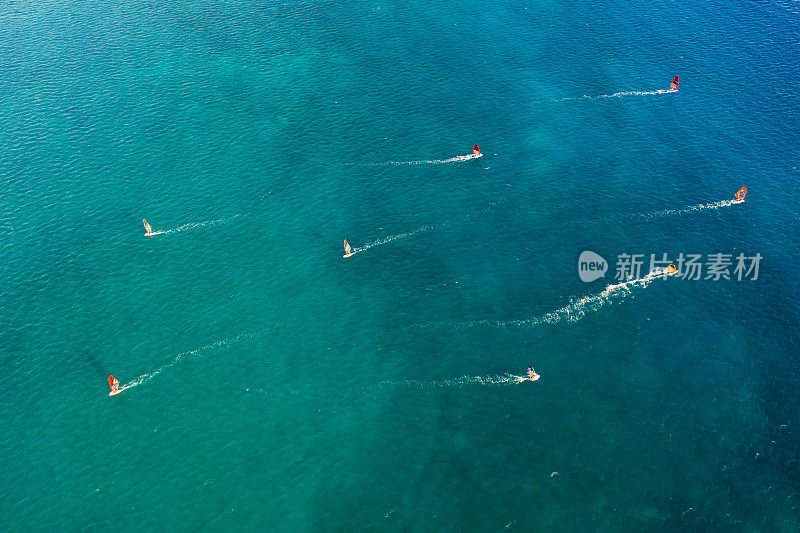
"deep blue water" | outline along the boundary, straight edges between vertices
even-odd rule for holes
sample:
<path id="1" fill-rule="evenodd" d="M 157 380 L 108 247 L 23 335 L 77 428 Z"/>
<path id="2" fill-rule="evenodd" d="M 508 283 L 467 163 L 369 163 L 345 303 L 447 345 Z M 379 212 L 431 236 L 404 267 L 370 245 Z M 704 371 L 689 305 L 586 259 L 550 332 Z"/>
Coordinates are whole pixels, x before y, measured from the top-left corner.
<path id="1" fill-rule="evenodd" d="M 0 282 L 0 424 L 0 508 L 4 529 L 124 530 L 415 531 L 647 530 L 794 531 L 800 527 L 800 428 L 797 194 L 800 190 L 800 7 L 797 2 L 461 2 L 126 2 L 21 2 L 0 7 Z M 659 279 L 602 293 L 615 274 L 588 284 L 578 278 L 577 258 L 588 249 L 613 262 L 619 254 L 762 254 L 757 281 Z M 530 365 L 543 377 L 533 384 L 503 381 Z M 107 397 L 109 373 L 128 387 L 120 396 Z M 481 159 L 441 162 L 470 152 L 474 142 L 485 152 Z M 750 192 L 745 203 L 723 204 L 744 184 Z M 362 252 L 342 260 L 344 237 Z M 659 94 L 678 73 L 680 92 Z M 141 219 L 163 233 L 145 239 Z"/>

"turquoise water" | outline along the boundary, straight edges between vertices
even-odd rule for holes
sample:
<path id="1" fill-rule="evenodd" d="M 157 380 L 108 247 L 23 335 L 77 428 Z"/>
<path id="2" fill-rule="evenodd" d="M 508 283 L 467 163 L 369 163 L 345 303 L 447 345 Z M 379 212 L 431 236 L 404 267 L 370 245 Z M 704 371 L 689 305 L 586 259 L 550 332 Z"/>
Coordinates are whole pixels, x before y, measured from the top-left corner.
<path id="1" fill-rule="evenodd" d="M 800 108 L 798 3 L 501 3 L 389 2 L 130 2 L 10 3 L 0 11 L 0 230 L 2 297 L 0 304 L 0 421 L 3 425 L 0 502 L 5 529 L 124 530 L 417 531 L 736 530 L 794 531 L 800 523 L 800 421 L 797 274 Z M 758 281 L 690 281 L 670 278 L 600 297 L 610 279 L 581 283 L 575 265 L 583 249 L 611 259 L 622 253 L 762 253 Z M 686 211 L 686 207 L 728 200 L 744 184 L 750 191 L 745 204 Z M 682 76 L 679 93 L 580 98 L 666 89 L 674 74 Z M 530 365 L 543 376 L 536 384 L 503 381 Z M 436 163 L 470 152 L 477 141 L 485 154 L 481 159 Z M 109 373 L 131 388 L 108 398 Z M 378 243 L 343 261 L 342 238 L 359 248 Z M 143 217 L 164 234 L 143 238 Z M 575 319 L 536 320 L 558 310 Z"/>

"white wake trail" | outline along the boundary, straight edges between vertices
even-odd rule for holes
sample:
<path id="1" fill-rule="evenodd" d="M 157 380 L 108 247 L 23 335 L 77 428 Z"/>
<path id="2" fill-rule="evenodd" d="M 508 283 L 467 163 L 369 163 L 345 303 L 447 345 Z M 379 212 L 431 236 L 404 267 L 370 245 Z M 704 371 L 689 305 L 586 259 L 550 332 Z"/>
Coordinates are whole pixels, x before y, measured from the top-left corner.
<path id="1" fill-rule="evenodd" d="M 441 380 L 426 381 L 416 380 L 386 381 L 379 383 L 383 386 L 405 386 L 423 389 L 431 389 L 454 388 L 474 385 L 487 386 L 494 386 L 513 385 L 532 381 L 526 376 L 507 374 L 502 375 L 474 376 L 465 376 Z"/>
<path id="2" fill-rule="evenodd" d="M 447 164 L 467 161 L 483 157 L 483 153 L 479 154 L 472 154 L 462 155 L 440 160 L 425 160 L 403 161 L 394 161 L 371 163 L 350 163 L 354 166 L 389 166 L 391 165 L 398 166 L 433 165 Z"/>
<path id="3" fill-rule="evenodd" d="M 119 388 L 120 392 L 137 386 L 150 380 L 156 376 L 174 366 L 184 359 L 195 358 L 201 357 L 207 353 L 217 348 L 228 346 L 241 340 L 247 338 L 251 338 L 253 334 L 245 332 L 231 338 L 218 341 L 187 352 L 180 353 L 169 362 L 163 365 L 152 372 L 143 374 L 134 380 Z"/>
<path id="4" fill-rule="evenodd" d="M 533 381 L 526 375 L 516 375 L 508 373 L 501 375 L 473 376 L 464 376 L 440 380 L 389 380 L 362 386 L 352 384 L 344 388 L 346 390 L 370 394 L 375 390 L 391 387 L 404 387 L 428 390 L 451 388 L 457 388 L 469 386 L 504 386 L 520 384 Z M 268 390 L 264 388 L 246 388 L 244 392 L 253 393 L 259 393 L 269 397 L 286 395 L 295 396 L 301 396 L 306 394 L 314 387 L 311 383 L 276 385 Z"/>
<path id="5" fill-rule="evenodd" d="M 455 220 L 445 220 L 441 222 L 422 226 L 412 231 L 395 235 L 388 236 L 351 249 L 351 256 L 377 246 L 380 246 L 396 240 L 408 238 L 422 233 L 466 222 L 478 217 L 487 212 L 495 209 L 500 205 L 504 205 L 507 201 L 503 198 L 492 202 L 485 207 L 469 214 L 456 217 Z"/>
<path id="6" fill-rule="evenodd" d="M 354 255 L 374 247 L 383 245 L 396 240 L 408 238 L 418 234 L 422 233 L 446 226 L 448 222 L 442 222 L 442 223 L 430 225 L 425 225 L 420 227 L 415 230 L 408 232 L 390 236 L 376 240 L 356 248 L 352 248 L 352 254 Z"/>
<path id="7" fill-rule="evenodd" d="M 733 200 L 725 200 L 709 203 L 698 204 L 678 209 L 667 209 L 653 212 L 643 213 L 637 213 L 623 216 L 622 218 L 643 218 L 647 219 L 656 218 L 672 215 L 679 215 L 697 211 L 713 209 L 719 209 L 725 207 L 742 204 L 746 200 L 731 199 Z"/>
<path id="8" fill-rule="evenodd" d="M 501 328 L 538 326 L 546 324 L 573 323 L 578 321 L 591 312 L 597 311 L 607 305 L 623 299 L 631 293 L 633 289 L 638 287 L 642 288 L 646 287 L 653 281 L 660 278 L 667 278 L 670 274 L 664 269 L 657 269 L 642 278 L 629 280 L 609 285 L 600 293 L 571 301 L 569 305 L 543 315 L 529 319 L 509 321 L 497 321 L 483 320 L 459 323 L 441 322 L 422 324 L 415 324 L 416 327 L 426 328 L 445 327 L 460 329 L 479 327 L 497 327 Z"/>
<path id="9" fill-rule="evenodd" d="M 639 96 L 658 95 L 675 93 L 678 92 L 667 89 L 660 89 L 662 90 L 646 91 L 624 91 L 611 94 L 605 94 L 594 96 L 585 95 L 578 97 L 569 97 L 551 100 L 555 102 L 576 101 L 581 100 L 592 100 L 614 98 L 618 98 L 628 96 Z"/>
<path id="10" fill-rule="evenodd" d="M 241 217 L 245 215 L 233 215 L 235 216 L 193 223 L 188 223 L 174 228 L 156 231 L 152 232 L 148 237 L 162 235 L 170 235 L 198 228 L 207 227 L 211 227 L 224 224 Z"/>

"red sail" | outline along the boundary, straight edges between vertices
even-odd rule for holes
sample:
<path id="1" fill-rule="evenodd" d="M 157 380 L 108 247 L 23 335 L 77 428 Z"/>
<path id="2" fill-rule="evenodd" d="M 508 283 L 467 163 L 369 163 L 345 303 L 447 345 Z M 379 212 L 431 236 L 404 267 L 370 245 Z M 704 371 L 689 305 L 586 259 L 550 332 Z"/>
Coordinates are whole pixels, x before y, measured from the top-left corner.
<path id="1" fill-rule="evenodd" d="M 679 82 L 679 76 L 676 75 L 673 80 L 671 84 L 671 90 L 675 91 L 678 90 Z"/>
<path id="2" fill-rule="evenodd" d="M 112 389 L 113 391 L 113 386 L 115 381 L 116 381 L 112 374 L 111 376 L 110 374 L 109 379 L 109 385 Z"/>
<path id="3" fill-rule="evenodd" d="M 476 155 L 481 153 L 478 145 L 476 143 L 473 148 L 473 154 L 477 154 Z"/>
<path id="4" fill-rule="evenodd" d="M 747 188 L 748 187 L 744 186 L 735 194 L 736 199 L 741 201 L 744 200 L 747 194 Z"/>

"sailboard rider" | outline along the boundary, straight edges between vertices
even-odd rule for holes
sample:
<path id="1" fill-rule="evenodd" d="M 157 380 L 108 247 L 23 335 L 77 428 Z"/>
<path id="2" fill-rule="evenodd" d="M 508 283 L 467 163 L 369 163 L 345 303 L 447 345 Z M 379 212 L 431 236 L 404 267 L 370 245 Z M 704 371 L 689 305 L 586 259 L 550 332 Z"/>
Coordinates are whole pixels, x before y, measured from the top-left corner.
<path id="1" fill-rule="evenodd" d="M 118 389 L 120 384 L 118 380 L 111 375 L 109 377 L 109 385 L 111 389 L 111 394 L 109 395 L 114 395 L 118 393 L 119 391 Z"/>

